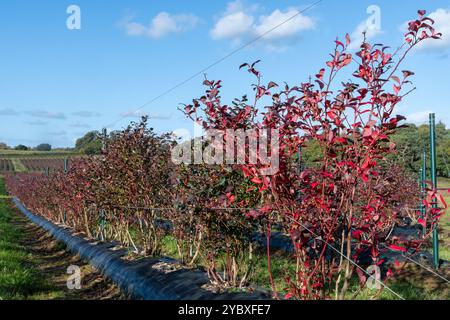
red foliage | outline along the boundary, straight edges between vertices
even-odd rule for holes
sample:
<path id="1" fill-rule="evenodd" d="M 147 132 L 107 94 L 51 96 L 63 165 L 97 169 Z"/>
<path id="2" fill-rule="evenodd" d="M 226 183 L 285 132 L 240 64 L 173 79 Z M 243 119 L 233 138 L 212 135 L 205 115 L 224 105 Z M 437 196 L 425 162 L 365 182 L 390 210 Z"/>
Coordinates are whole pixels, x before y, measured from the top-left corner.
<path id="1" fill-rule="evenodd" d="M 261 73 L 255 68 L 257 62 L 240 66 L 256 77 L 254 105 L 248 104 L 246 100 L 235 100 L 232 106 L 222 104 L 220 95 L 221 81 L 205 80 L 206 94 L 185 107 L 186 115 L 207 129 L 277 129 L 280 137 L 280 170 L 274 175 L 264 176 L 263 171 L 268 168 L 260 160 L 257 165 L 244 164 L 239 167 L 259 189 L 264 204 L 273 209 L 259 214 L 252 210 L 249 215 L 255 217 L 265 216 L 271 222 L 282 219 L 284 228 L 290 235 L 296 251 L 297 272 L 287 278 L 289 296 L 300 298 L 310 298 L 327 297 L 333 286 L 337 297 L 343 298 L 346 292 L 355 267 L 342 256 L 350 256 L 357 261 L 363 252 L 370 251 L 374 265 L 380 263 L 380 244 L 392 241 L 386 239 L 386 232 L 401 213 L 392 211 L 392 200 L 386 197 L 380 184 L 381 165 L 387 155 L 393 152 L 395 145 L 389 140 L 404 118 L 393 114 L 395 107 L 409 92 L 403 93 L 405 87 L 410 84 L 409 77 L 414 73 L 404 70 L 401 77 L 396 75 L 402 62 L 414 46 L 429 38 L 437 39 L 441 35 L 432 28 L 433 21 L 420 12 L 418 20 L 410 22 L 404 45 L 394 53 L 389 53 L 389 48 L 364 42 L 355 56 L 346 51 L 350 39 L 346 36 L 346 44 L 336 40 L 334 50 L 325 68 L 320 69 L 314 80 L 292 87 L 287 85 L 278 92 L 273 91 L 279 86 L 273 82 L 263 85 Z M 295 157 L 299 149 L 310 139 L 318 141 L 323 151 L 323 159 L 319 168 L 310 168 L 300 173 L 295 164 Z M 352 66 L 353 60 L 357 66 L 351 82 L 334 83 L 342 71 Z M 439 209 L 427 208 L 427 224 L 432 229 L 436 224 L 441 213 Z M 421 240 L 408 241 L 401 239 L 394 239 L 408 248 L 418 249 Z M 265 97 L 271 97 L 273 102 L 261 111 L 255 107 Z M 330 247 L 339 248 L 341 256 L 330 253 Z M 438 195 L 430 193 L 428 203 Z"/>
<path id="2" fill-rule="evenodd" d="M 279 157 L 279 170 L 267 176 L 269 166 L 257 152 L 257 163 L 219 166 L 175 166 L 170 160 L 170 150 L 174 143 L 168 135 L 159 136 L 147 128 L 145 120 L 111 136 L 103 156 L 75 160 L 67 174 L 61 172 L 46 176 L 35 174 L 7 176 L 7 188 L 33 211 L 56 222 L 62 222 L 91 236 L 118 240 L 137 249 L 147 255 L 158 255 L 165 231 L 159 226 L 161 219 L 170 221 L 181 260 L 192 265 L 199 256 L 206 262 L 208 274 L 215 284 L 243 285 L 248 280 L 251 264 L 245 269 L 239 261 L 252 260 L 252 234 L 264 225 L 269 245 L 271 230 L 276 227 L 290 236 L 294 250 L 292 260 L 296 272 L 286 271 L 286 298 L 308 299 L 344 297 L 353 274 L 357 271 L 363 285 L 367 278 L 349 260 L 362 264 L 362 256 L 369 251 L 373 266 L 383 265 L 384 261 L 381 257 L 383 245 L 409 255 L 417 251 L 443 213 L 433 205 L 442 197 L 431 187 L 424 202 L 427 215 L 419 217 L 417 212 L 409 213 L 428 230 L 423 238 L 411 239 L 388 236 L 397 219 L 406 215 L 401 209 L 416 198 L 399 194 L 394 185 L 398 183 L 412 183 L 397 169 L 383 170 L 384 159 L 396 149 L 390 138 L 404 118 L 394 114 L 394 107 L 410 92 L 403 93 L 413 73 L 409 71 L 398 72 L 402 62 L 413 47 L 428 38 L 440 38 L 432 26 L 433 22 L 420 10 L 419 19 L 411 22 L 402 47 L 392 54 L 386 46 L 363 43 L 355 56 L 348 52 L 349 36 L 344 42 L 336 41 L 331 57 L 311 81 L 281 88 L 274 82 L 264 83 L 255 63 L 241 65 L 256 78 L 254 103 L 249 103 L 247 98 L 235 99 L 232 105 L 223 105 L 220 97 L 221 81 L 205 80 L 206 94 L 183 109 L 186 115 L 207 129 L 252 129 L 259 139 L 264 128 L 278 131 L 280 148 L 275 152 L 274 135 L 270 136 L 269 151 Z M 317 167 L 298 170 L 298 150 L 312 139 L 319 144 L 323 159 Z M 271 286 L 275 289 L 270 269 L 271 259 L 269 248 L 267 254 Z M 257 108 L 258 103 L 272 100 L 262 111 Z M 338 78 L 351 75 L 352 81 L 338 83 Z M 245 150 L 251 145 L 246 141 L 240 148 Z M 222 270 L 215 264 L 223 258 Z"/>

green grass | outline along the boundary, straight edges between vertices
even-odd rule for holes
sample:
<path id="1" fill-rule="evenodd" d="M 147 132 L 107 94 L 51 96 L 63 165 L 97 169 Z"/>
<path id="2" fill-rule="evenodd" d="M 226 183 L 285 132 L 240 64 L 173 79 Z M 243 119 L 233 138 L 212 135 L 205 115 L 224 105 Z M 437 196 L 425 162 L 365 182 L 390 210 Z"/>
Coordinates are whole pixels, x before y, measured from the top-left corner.
<path id="1" fill-rule="evenodd" d="M 450 233 L 450 209 L 447 209 L 445 213 L 440 222 L 441 236 L 440 238 L 445 241 L 445 245 L 441 245 L 439 249 L 439 254 L 440 258 L 446 260 L 450 260 L 450 239 L 447 238 Z M 440 178 L 438 182 L 438 188 L 446 188 L 450 189 L 450 179 L 446 178 Z M 450 206 L 450 193 L 446 191 L 441 191 L 441 195 L 442 194 L 448 206 Z"/>
<path id="2" fill-rule="evenodd" d="M 85 155 L 73 152 L 65 151 L 52 151 L 48 152 L 36 151 L 27 151 L 5 150 L 0 150 L 0 160 L 10 160 L 13 167 L 12 173 L 13 172 L 17 173 L 32 172 L 23 164 L 22 160 L 42 160 L 55 159 L 62 160 L 66 158 L 70 159 L 74 159 L 78 158 L 85 157 Z"/>
<path id="3" fill-rule="evenodd" d="M 21 159 L 16 158 L 12 158 L 11 160 L 14 168 L 14 172 L 22 173 L 27 171 L 27 169 L 20 160 Z"/>
<path id="4" fill-rule="evenodd" d="M 421 286 L 417 279 L 413 281 L 397 280 L 388 281 L 387 286 L 407 300 L 429 300 L 450 299 L 438 290 L 427 289 Z M 279 251 L 272 254 L 271 258 L 272 272 L 276 289 L 282 297 L 286 290 L 285 276 L 288 271 L 291 275 L 295 273 L 295 265 L 293 259 Z M 254 285 L 270 290 L 269 286 L 269 277 L 267 265 L 267 258 L 263 252 L 254 254 L 254 267 L 252 276 L 249 281 Z M 398 296 L 386 289 L 383 290 L 379 296 L 376 290 L 364 289 L 361 293 L 356 296 L 355 300 L 371 300 L 375 298 L 379 300 L 400 300 Z M 162 255 L 178 260 L 178 256 L 175 239 L 171 236 L 166 236 L 162 241 Z M 358 291 L 358 282 L 356 274 L 353 279 L 349 290 L 345 299 L 352 299 L 354 292 Z M 199 259 L 198 265 L 204 267 L 205 263 Z M 220 258 L 218 259 L 217 265 L 219 270 L 221 266 Z M 249 261 L 244 261 L 245 265 Z"/>
<path id="5" fill-rule="evenodd" d="M 402 281 L 394 281 L 392 282 L 388 282 L 387 285 L 391 290 L 397 293 L 406 300 L 440 300 L 445 298 L 435 292 L 421 288 L 415 285 L 408 282 Z M 356 298 L 356 300 L 373 300 L 376 296 L 377 300 L 401 300 L 399 297 L 387 289 L 384 289 L 378 297 L 376 290 L 364 289 Z"/>
<path id="6" fill-rule="evenodd" d="M 285 255 L 278 252 L 272 256 L 271 262 L 272 268 L 272 272 L 276 289 L 279 293 L 285 291 L 285 282 L 284 280 L 287 269 L 290 273 L 295 271 L 295 267 L 290 258 Z M 255 252 L 254 254 L 253 269 L 252 276 L 250 280 L 251 283 L 257 286 L 266 287 L 269 282 L 269 277 L 267 265 L 267 259 L 264 253 Z M 175 238 L 169 235 L 164 237 L 161 242 L 162 250 L 162 255 L 175 259 L 179 259 Z M 219 257 L 217 260 L 217 266 L 219 270 L 223 268 L 223 261 Z M 205 262 L 200 259 L 197 263 L 201 266 L 205 266 Z M 243 263 L 245 270 L 249 262 L 247 258 Z"/>
<path id="7" fill-rule="evenodd" d="M 12 213 L 9 204 L 9 200 L 0 198 L 0 300 L 23 299 L 46 299 L 50 297 L 57 297 L 60 293 L 52 290 L 34 266 L 36 262 L 20 243 L 23 236 L 23 232 L 14 226 Z M 0 195 L 6 195 L 3 177 L 0 176 Z"/>

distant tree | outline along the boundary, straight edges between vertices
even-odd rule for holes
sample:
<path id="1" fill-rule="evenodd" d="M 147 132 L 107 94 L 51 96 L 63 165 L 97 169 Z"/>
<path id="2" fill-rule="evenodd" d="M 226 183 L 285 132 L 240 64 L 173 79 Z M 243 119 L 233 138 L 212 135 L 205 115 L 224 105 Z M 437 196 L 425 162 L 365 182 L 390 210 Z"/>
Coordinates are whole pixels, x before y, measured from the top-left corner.
<path id="1" fill-rule="evenodd" d="M 418 126 L 413 124 L 409 124 L 398 130 L 396 134 L 393 136 L 393 140 L 396 144 L 397 152 L 388 156 L 389 162 L 392 164 L 397 164 L 412 172 L 417 174 L 421 165 L 423 152 L 427 152 L 428 162 L 428 167 L 429 165 L 430 141 L 429 126 L 425 124 Z M 437 172 L 439 176 L 450 176 L 450 130 L 446 128 L 445 124 L 440 122 L 436 126 L 437 164 Z"/>
<path id="2" fill-rule="evenodd" d="M 15 150 L 24 151 L 30 150 L 30 148 L 24 145 L 20 144 L 14 148 Z"/>
<path id="3" fill-rule="evenodd" d="M 39 144 L 35 149 L 35 150 L 40 151 L 51 151 L 52 149 L 51 145 L 47 143 L 41 143 L 43 144 Z"/>
<path id="4" fill-rule="evenodd" d="M 305 145 L 302 150 L 302 160 L 304 164 L 307 168 L 315 168 L 319 166 L 320 162 L 323 158 L 323 150 L 318 142 L 314 140 L 309 140 Z"/>
<path id="5" fill-rule="evenodd" d="M 6 143 L 0 142 L 0 150 L 4 150 L 9 149 L 9 147 Z"/>
<path id="6" fill-rule="evenodd" d="M 91 131 L 87 133 L 81 138 L 77 139 L 75 146 L 75 150 L 82 153 L 90 155 L 100 154 L 101 152 L 102 146 L 102 142 L 98 135 L 100 135 L 98 131 Z"/>

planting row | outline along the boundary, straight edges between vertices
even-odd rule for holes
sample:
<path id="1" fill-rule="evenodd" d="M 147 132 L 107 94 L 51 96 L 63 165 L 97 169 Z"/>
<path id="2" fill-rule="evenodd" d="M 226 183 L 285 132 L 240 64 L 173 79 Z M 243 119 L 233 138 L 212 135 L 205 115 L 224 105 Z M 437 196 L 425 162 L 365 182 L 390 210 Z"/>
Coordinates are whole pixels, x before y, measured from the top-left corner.
<path id="1" fill-rule="evenodd" d="M 43 171 L 47 169 L 47 168 L 51 171 L 63 170 L 64 168 L 64 160 L 63 158 L 57 159 L 59 158 L 47 158 L 49 159 L 41 158 L 32 158 L 28 159 L 22 159 L 20 160 L 27 170 L 28 171 Z"/>
<path id="2" fill-rule="evenodd" d="M 0 158 L 0 172 L 11 172 L 15 171 L 20 172 L 43 172 L 48 169 L 51 172 L 56 171 L 60 171 L 64 170 L 64 166 L 65 158 L 14 158 L 8 159 L 4 158 Z"/>
<path id="3" fill-rule="evenodd" d="M 147 127 L 147 118 L 107 137 L 102 156 L 73 160 L 67 173 L 59 172 L 46 176 L 39 174 L 7 175 L 8 190 L 34 212 L 55 222 L 63 223 L 94 238 L 119 241 L 145 256 L 158 256 L 170 238 L 177 257 L 187 266 L 203 264 L 214 287 L 245 287 L 256 281 L 256 262 L 263 254 L 267 268 L 265 282 L 276 298 L 281 290 L 286 298 L 309 299 L 345 298 L 359 293 L 369 278 L 368 266 L 380 270 L 385 282 L 396 274 L 386 266 L 382 256 L 387 249 L 410 255 L 418 252 L 438 222 L 443 211 L 434 205 L 442 199 L 431 185 L 423 196 L 425 214 L 421 215 L 415 210 L 421 199 L 417 183 L 399 167 L 386 167 L 386 158 L 397 151 L 390 138 L 401 125 L 403 117 L 394 115 L 394 109 L 407 93 L 412 72 L 404 71 L 397 75 L 401 63 L 414 46 L 430 38 L 439 38 L 429 18 L 420 10 L 418 19 L 411 22 L 402 49 L 394 55 L 388 52 L 388 47 L 363 43 L 359 52 L 353 55 L 347 51 L 351 38 L 336 42 L 330 59 L 313 80 L 291 87 L 287 85 L 280 89 L 275 82 L 264 83 L 255 63 L 242 65 L 256 78 L 253 102 L 246 95 L 229 105 L 223 104 L 220 95 L 221 81 L 205 80 L 206 92 L 182 110 L 187 117 L 200 124 L 216 137 L 180 144 L 169 134 L 159 135 Z M 270 236 L 275 230 L 290 237 L 293 250 L 283 257 L 285 267 L 281 276 L 284 283 L 280 291 L 272 267 L 280 262 L 271 255 Z M 406 218 L 422 226 L 415 235 L 405 237 L 392 235 L 392 229 Z M 315 164 L 305 168 L 300 164 L 301 154 L 313 143 L 320 154 Z M 255 247 L 252 237 L 256 232 L 267 236 L 266 252 Z M 209 164 L 191 164 L 200 152 Z M 234 132 L 248 132 L 247 138 L 237 141 Z M 171 228 L 161 228 L 165 221 L 170 222 Z M 362 287 L 354 288 L 355 277 Z M 256 107 L 264 102 L 264 109 Z M 229 156 L 224 163 L 223 154 Z M 348 70 L 353 64 L 356 70 Z"/>
<path id="4" fill-rule="evenodd" d="M 0 171 L 1 173 L 6 172 L 10 172 L 14 171 L 14 167 L 11 160 L 5 159 L 0 159 Z"/>

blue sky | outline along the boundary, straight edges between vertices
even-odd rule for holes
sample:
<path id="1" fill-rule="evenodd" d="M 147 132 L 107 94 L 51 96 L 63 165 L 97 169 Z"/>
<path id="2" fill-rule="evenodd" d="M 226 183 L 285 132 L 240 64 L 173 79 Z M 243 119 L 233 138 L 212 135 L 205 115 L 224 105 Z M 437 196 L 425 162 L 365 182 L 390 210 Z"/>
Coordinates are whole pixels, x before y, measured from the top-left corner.
<path id="1" fill-rule="evenodd" d="M 315 1 L 265 1 L 261 0 L 223 1 L 96 0 L 42 0 L 36 1 L 11 0 L 0 3 L 0 140 L 13 146 L 21 143 L 32 146 L 46 141 L 56 147 L 73 146 L 75 140 L 87 131 L 115 124 L 111 129 L 118 129 L 137 119 L 133 111 L 156 96 L 229 53 L 241 45 Z M 223 97 L 229 100 L 248 92 L 253 79 L 247 73 L 237 70 L 240 64 L 261 59 L 260 69 L 265 79 L 281 83 L 299 84 L 322 68 L 337 36 L 344 37 L 347 32 L 357 37 L 359 26 L 369 18 L 367 8 L 371 5 L 379 6 L 381 12 L 380 29 L 370 33 L 371 41 L 380 42 L 396 47 L 402 40 L 402 24 L 415 17 L 417 9 L 425 9 L 436 17 L 445 37 L 436 45 L 432 45 L 416 50 L 403 67 L 416 72 L 414 82 L 418 89 L 403 102 L 399 112 L 418 124 L 424 121 L 428 112 L 433 112 L 450 127 L 450 94 L 448 77 L 450 73 L 450 1 L 435 0 L 431 1 L 349 1 L 324 0 L 320 4 L 305 12 L 257 43 L 241 51 L 207 71 L 209 78 L 224 80 Z M 202 94 L 201 75 L 141 110 L 150 115 L 152 126 L 160 132 L 193 127 L 177 109 L 178 105 Z M 69 30 L 66 25 L 67 9 L 72 3 L 81 9 L 81 30 Z"/>

